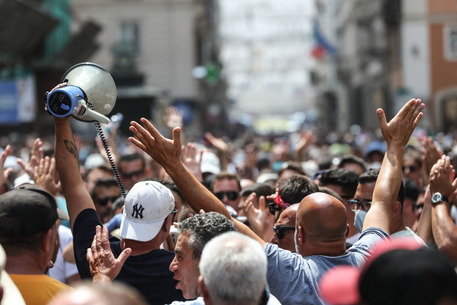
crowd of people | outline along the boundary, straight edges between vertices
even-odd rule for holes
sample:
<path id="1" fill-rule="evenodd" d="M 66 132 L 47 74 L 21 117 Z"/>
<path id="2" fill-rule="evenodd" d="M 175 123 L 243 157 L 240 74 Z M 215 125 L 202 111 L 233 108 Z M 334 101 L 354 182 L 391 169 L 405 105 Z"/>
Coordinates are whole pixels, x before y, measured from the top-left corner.
<path id="1" fill-rule="evenodd" d="M 457 196 L 457 181 L 454 168 L 453 142 L 446 137 L 428 138 L 416 130 L 425 110 L 420 100 L 412 99 L 389 122 L 380 108 L 377 113 L 383 140 L 367 141 L 363 135 L 344 138 L 345 144 L 329 145 L 310 131 L 303 133 L 293 146 L 282 138 L 249 137 L 231 141 L 206 133 L 201 140 L 184 137 L 181 113 L 169 107 L 165 120 L 172 134 L 164 136 L 145 117 L 131 123 L 128 143 L 113 131 L 108 141 L 118 173 L 114 174 L 100 140 L 93 149 L 71 130 L 70 118 L 55 118 L 55 137 L 51 140 L 35 139 L 22 148 L 7 143 L 1 156 L 0 198 L 0 263 L 3 304 L 51 305 L 76 304 L 247 304 L 457 304 L 457 212 L 453 203 Z"/>

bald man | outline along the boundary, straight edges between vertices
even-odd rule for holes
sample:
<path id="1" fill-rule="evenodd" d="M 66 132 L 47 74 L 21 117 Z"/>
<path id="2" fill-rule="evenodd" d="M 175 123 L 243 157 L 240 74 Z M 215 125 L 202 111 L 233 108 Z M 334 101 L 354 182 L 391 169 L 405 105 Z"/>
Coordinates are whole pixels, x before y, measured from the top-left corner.
<path id="1" fill-rule="evenodd" d="M 387 148 L 378 182 L 375 188 L 372 206 L 365 219 L 363 231 L 359 239 L 349 250 L 345 249 L 346 238 L 350 232 L 347 222 L 346 209 L 342 203 L 330 195 L 319 193 L 310 194 L 302 200 L 298 208 L 295 228 L 295 244 L 298 254 L 278 248 L 278 246 L 265 242 L 245 225 L 232 218 L 223 204 L 202 185 L 198 181 L 185 167 L 180 158 L 181 148 L 180 135 L 181 131 L 179 127 L 173 130 L 173 140 L 165 139 L 147 119 L 141 119 L 142 126 L 136 122 L 132 122 L 130 129 L 135 135 L 128 140 L 146 152 L 155 160 L 163 166 L 194 210 L 214 211 L 220 213 L 235 222 L 238 231 L 258 241 L 264 248 L 268 261 L 268 272 L 267 276 L 271 291 L 282 304 L 324 304 L 320 298 L 317 290 L 319 278 L 329 269 L 338 265 L 361 265 L 369 254 L 369 250 L 379 241 L 388 237 L 395 201 L 401 183 L 402 158 L 405 146 L 422 116 L 423 105 L 420 100 L 410 100 L 388 124 L 382 109 L 376 110 L 382 133 L 387 143 Z"/>
<path id="2" fill-rule="evenodd" d="M 278 245 L 279 248 L 293 252 L 296 252 L 294 238 L 297 211 L 300 204 L 293 204 L 284 210 L 280 215 L 273 228 L 274 232 L 270 239 L 270 243 Z"/>

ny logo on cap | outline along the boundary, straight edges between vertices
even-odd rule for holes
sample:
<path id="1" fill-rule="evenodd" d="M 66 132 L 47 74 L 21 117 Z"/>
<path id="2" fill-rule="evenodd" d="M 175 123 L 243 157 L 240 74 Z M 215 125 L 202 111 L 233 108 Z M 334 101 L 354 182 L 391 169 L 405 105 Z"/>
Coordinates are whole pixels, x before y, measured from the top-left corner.
<path id="1" fill-rule="evenodd" d="M 133 211 L 131 216 L 135 218 L 139 218 L 142 219 L 143 217 L 143 213 L 144 209 L 141 204 L 140 206 L 139 204 L 139 207 L 137 202 L 133 207 Z"/>

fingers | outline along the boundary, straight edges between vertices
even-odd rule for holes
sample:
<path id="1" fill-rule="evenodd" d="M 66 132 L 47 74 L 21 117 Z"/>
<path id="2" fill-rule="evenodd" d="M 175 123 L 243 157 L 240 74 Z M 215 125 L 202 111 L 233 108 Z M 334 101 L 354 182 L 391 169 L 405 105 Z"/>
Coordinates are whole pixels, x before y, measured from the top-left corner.
<path id="1" fill-rule="evenodd" d="M 247 203 L 253 203 L 253 201 L 256 197 L 256 193 L 252 192 L 254 193 L 252 193 L 247 197 L 246 202 Z"/>
<path id="2" fill-rule="evenodd" d="M 52 89 L 51 92 L 60 88 L 67 86 L 67 83 L 62 83 L 60 84 L 59 84 Z"/>
<path id="3" fill-rule="evenodd" d="M 11 153 L 11 146 L 9 145 L 7 145 L 1 156 L 0 161 L 1 168 L 5 167 L 4 166 L 4 163 L 6 159 Z M 22 161 L 21 159 L 17 158 L 19 164 L 19 160 Z M 23 166 L 20 163 L 21 167 Z"/>
<path id="4" fill-rule="evenodd" d="M 108 228 L 104 226 L 103 227 L 101 239 L 101 244 L 104 250 L 106 251 L 106 250 L 110 251 L 109 236 Z"/>
<path id="5" fill-rule="evenodd" d="M 381 130 L 385 130 L 387 128 L 387 124 L 385 114 L 383 110 L 384 109 L 379 108 L 376 112 L 379 122 L 381 129 Z"/>
<path id="6" fill-rule="evenodd" d="M 128 140 L 133 144 L 139 148 L 144 151 L 146 151 L 146 146 L 144 145 L 137 139 L 133 137 L 129 137 Z M 132 126 L 131 128 L 133 128 Z"/>
<path id="7" fill-rule="evenodd" d="M 124 264 L 127 259 L 131 254 L 132 253 L 132 249 L 131 248 L 127 248 L 123 250 L 117 259 L 118 263 Z"/>
<path id="8" fill-rule="evenodd" d="M 173 142 L 176 149 L 179 149 L 177 148 L 181 147 L 181 136 L 180 138 L 181 128 L 179 127 L 177 127 L 173 129 Z"/>
<path id="9" fill-rule="evenodd" d="M 258 203 L 259 206 L 259 210 L 263 212 L 266 210 L 265 203 L 266 201 L 264 196 L 260 196 Z"/>

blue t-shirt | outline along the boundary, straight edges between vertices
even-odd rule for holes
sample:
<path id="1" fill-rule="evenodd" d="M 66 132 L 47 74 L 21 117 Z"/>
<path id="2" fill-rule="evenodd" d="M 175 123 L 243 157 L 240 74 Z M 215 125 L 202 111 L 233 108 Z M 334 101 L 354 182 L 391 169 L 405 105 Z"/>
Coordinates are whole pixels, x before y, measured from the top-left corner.
<path id="1" fill-rule="evenodd" d="M 385 231 L 379 228 L 367 228 L 360 236 L 358 240 L 352 247 L 348 249 L 347 254 L 339 256 L 332 256 L 318 255 L 308 256 L 304 258 L 300 255 L 289 251 L 281 249 L 276 245 L 267 243 L 264 248 L 268 261 L 268 267 L 267 278 L 271 293 L 284 305 L 291 304 L 325 304 L 319 297 L 318 283 L 322 275 L 331 268 L 342 265 L 348 265 L 361 266 L 370 254 L 369 252 L 376 243 L 390 237 Z"/>
<path id="2" fill-rule="evenodd" d="M 174 289 L 178 281 L 173 279 L 174 273 L 169 270 L 170 264 L 174 257 L 174 252 L 168 251 L 161 249 L 157 249 L 141 255 L 131 256 L 127 259 L 115 280 L 121 281 L 130 285 L 137 289 L 145 298 L 149 304 L 168 304 L 175 300 L 185 300 L 182 295 L 182 291 Z M 89 265 L 86 258 L 86 250 L 91 247 L 92 241 L 96 231 L 96 226 L 102 224 L 97 214 L 94 209 L 85 209 L 77 217 L 74 223 L 73 231 L 74 239 L 74 250 L 77 267 L 82 279 L 91 278 Z M 117 258 L 122 251 L 119 240 L 110 236 L 110 244 L 113 254 Z"/>

